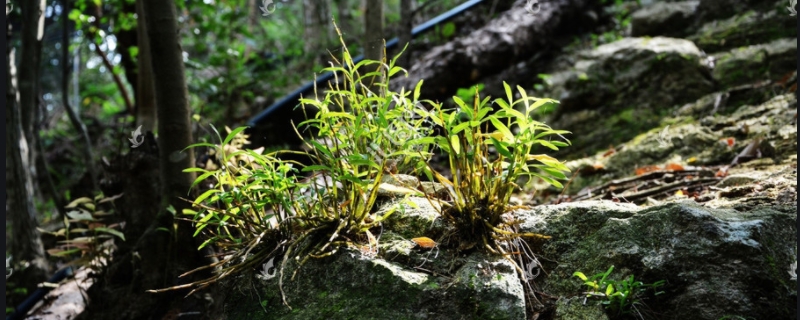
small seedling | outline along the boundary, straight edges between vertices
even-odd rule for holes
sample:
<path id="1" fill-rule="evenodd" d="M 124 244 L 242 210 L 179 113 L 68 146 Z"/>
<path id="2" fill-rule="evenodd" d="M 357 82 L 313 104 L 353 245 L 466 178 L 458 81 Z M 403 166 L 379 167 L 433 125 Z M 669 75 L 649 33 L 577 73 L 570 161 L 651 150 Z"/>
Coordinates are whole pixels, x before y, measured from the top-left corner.
<path id="1" fill-rule="evenodd" d="M 608 311 L 617 316 L 621 315 L 634 314 L 642 318 L 641 312 L 638 311 L 637 306 L 642 304 L 641 300 L 644 293 L 647 289 L 653 289 L 657 295 L 664 293 L 656 289 L 664 285 L 665 281 L 661 280 L 651 284 L 645 284 L 639 281 L 635 281 L 633 275 L 617 281 L 607 278 L 612 272 L 615 266 L 611 266 L 606 272 L 596 274 L 589 278 L 581 272 L 576 272 L 572 275 L 581 279 L 590 290 L 584 293 L 587 298 L 596 298 L 603 299 L 602 303 Z"/>

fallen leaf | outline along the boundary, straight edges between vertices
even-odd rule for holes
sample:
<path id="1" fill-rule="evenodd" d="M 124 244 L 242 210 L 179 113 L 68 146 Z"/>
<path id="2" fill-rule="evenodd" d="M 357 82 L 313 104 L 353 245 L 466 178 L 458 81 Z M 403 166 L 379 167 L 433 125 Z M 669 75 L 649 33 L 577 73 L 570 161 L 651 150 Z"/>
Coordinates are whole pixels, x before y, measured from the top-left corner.
<path id="1" fill-rule="evenodd" d="M 728 137 L 720 139 L 721 142 L 725 144 L 729 147 L 733 147 L 735 143 L 735 138 L 731 137 Z"/>
<path id="2" fill-rule="evenodd" d="M 645 174 L 649 172 L 661 170 L 662 169 L 658 166 L 653 165 L 651 166 L 646 166 L 639 168 L 636 169 L 635 173 L 637 176 Z"/>
<path id="3" fill-rule="evenodd" d="M 435 241 L 427 237 L 416 237 L 418 238 L 413 238 L 412 241 L 416 243 L 418 245 L 423 248 L 434 248 L 437 244 Z"/>
<path id="4" fill-rule="evenodd" d="M 669 171 L 683 171 L 685 170 L 683 166 L 679 164 L 674 163 L 670 163 L 666 165 L 665 169 Z"/>
<path id="5" fill-rule="evenodd" d="M 609 146 L 609 150 L 605 152 L 602 156 L 604 158 L 612 155 L 616 153 L 616 151 L 614 147 L 613 146 Z"/>

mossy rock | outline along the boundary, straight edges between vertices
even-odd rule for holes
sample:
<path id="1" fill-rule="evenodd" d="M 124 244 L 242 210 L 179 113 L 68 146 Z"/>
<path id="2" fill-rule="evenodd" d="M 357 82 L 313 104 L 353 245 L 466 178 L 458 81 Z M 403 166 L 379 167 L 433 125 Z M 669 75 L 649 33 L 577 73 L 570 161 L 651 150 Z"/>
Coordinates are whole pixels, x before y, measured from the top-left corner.
<path id="1" fill-rule="evenodd" d="M 479 254 L 472 254 L 461 267 L 448 277 L 432 275 L 398 263 L 366 256 L 355 250 L 342 250 L 332 256 L 321 259 L 312 259 L 301 268 L 294 280 L 288 281 L 297 264 L 292 262 L 285 272 L 284 287 L 291 310 L 282 303 L 277 276 L 266 281 L 249 276 L 242 276 L 225 284 L 231 287 L 225 303 L 227 320 L 252 319 L 418 319 L 422 318 L 443 319 L 525 319 L 525 304 L 522 285 L 513 267 L 503 258 L 492 258 Z"/>
<path id="2" fill-rule="evenodd" d="M 554 238 L 544 245 L 542 255 L 559 263 L 549 266 L 548 277 L 540 282 L 543 291 L 562 296 L 575 296 L 584 289 L 581 281 L 571 275 L 578 270 L 589 276 L 606 271 L 611 265 L 616 267 L 611 279 L 618 280 L 630 275 L 645 283 L 666 280 L 665 294 L 644 301 L 648 307 L 665 319 L 718 319 L 731 313 L 756 318 L 796 319 L 796 305 L 793 294 L 796 283 L 790 280 L 789 267 L 796 259 L 796 205 L 753 204 L 745 210 L 729 208 L 708 208 L 689 201 L 644 208 L 605 201 L 595 201 L 539 207 L 528 211 L 521 211 L 517 214 L 526 221 L 521 227 L 523 231 L 549 234 Z"/>
<path id="3" fill-rule="evenodd" d="M 783 38 L 796 37 L 796 18 L 789 15 L 787 11 L 772 10 L 764 12 L 750 10 L 724 20 L 715 21 L 709 21 L 698 30 L 696 34 L 688 38 L 696 43 L 698 47 L 709 53 L 715 53 L 735 48 L 760 44 Z"/>

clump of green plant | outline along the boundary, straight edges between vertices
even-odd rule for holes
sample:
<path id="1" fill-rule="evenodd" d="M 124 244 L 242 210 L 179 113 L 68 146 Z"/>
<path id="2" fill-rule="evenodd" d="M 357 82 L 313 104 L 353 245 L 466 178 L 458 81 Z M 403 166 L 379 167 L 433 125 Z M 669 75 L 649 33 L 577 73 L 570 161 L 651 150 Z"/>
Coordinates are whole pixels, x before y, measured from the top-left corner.
<path id="1" fill-rule="evenodd" d="M 94 198 L 84 197 L 76 199 L 64 207 L 69 210 L 64 218 L 65 227 L 55 232 L 49 232 L 39 228 L 41 233 L 46 233 L 65 239 L 58 241 L 58 246 L 47 250 L 48 254 L 58 257 L 72 259 L 66 264 L 73 266 L 86 266 L 97 272 L 101 272 L 106 267 L 110 260 L 115 240 L 125 241 L 124 234 L 118 230 L 120 224 L 108 221 L 114 214 L 113 209 L 113 202 L 117 197 L 106 197 L 102 193 Z M 99 207 L 109 203 L 108 210 L 103 210 Z"/>
<path id="2" fill-rule="evenodd" d="M 552 135 L 560 136 L 568 131 L 554 130 L 545 124 L 531 119 L 529 114 L 539 107 L 548 103 L 558 103 L 554 100 L 529 97 L 521 87 L 517 88 L 521 98 L 514 101 L 511 87 L 504 82 L 507 100 L 495 99 L 493 103 L 501 108 L 495 113 L 489 97 L 482 100 L 477 92 L 471 106 L 458 97 L 452 97 L 458 108 L 453 110 L 444 110 L 441 104 L 429 102 L 434 107 L 424 115 L 443 129 L 444 135 L 420 138 L 413 141 L 430 149 L 435 148 L 447 153 L 451 179 L 427 167 L 422 171 L 431 179 L 435 179 L 446 187 L 451 201 L 442 211 L 443 217 L 454 224 L 459 235 L 462 249 L 468 249 L 480 244 L 490 252 L 507 255 L 500 243 L 521 237 L 548 238 L 542 235 L 530 233 L 518 233 L 511 230 L 513 222 L 503 218 L 510 211 L 509 200 L 513 191 L 520 187 L 517 183 L 522 177 L 537 177 L 557 187 L 563 187 L 556 179 L 566 179 L 564 173 L 570 170 L 554 158 L 544 154 L 531 154 L 535 146 L 543 146 L 553 150 L 566 146 L 568 142 L 547 139 Z"/>
<path id="3" fill-rule="evenodd" d="M 298 190 L 307 184 L 299 180 L 297 175 L 302 164 L 278 158 L 282 154 L 294 151 L 276 151 L 263 154 L 264 148 L 253 150 L 244 148 L 249 142 L 249 136 L 244 133 L 246 126 L 232 130 L 226 127 L 227 136 L 223 139 L 217 130 L 211 126 L 219 141 L 220 145 L 204 142 L 191 145 L 187 148 L 209 147 L 208 153 L 216 158 L 216 162 L 220 164 L 209 169 L 189 168 L 183 172 L 195 172 L 199 174 L 190 188 L 201 187 L 201 194 L 191 201 L 192 208 L 183 210 L 182 215 L 189 216 L 195 227 L 194 236 L 203 235 L 206 239 L 198 249 L 212 245 L 222 250 L 223 258 L 215 263 L 184 273 L 182 277 L 207 268 L 215 268 L 215 276 L 185 285 L 150 291 L 156 292 L 195 287 L 187 296 L 221 279 L 255 267 L 268 257 L 275 254 L 293 233 L 287 221 L 302 202 Z"/>
<path id="4" fill-rule="evenodd" d="M 445 110 L 441 104 L 419 99 L 422 80 L 412 92 L 389 90 L 389 78 L 406 70 L 394 65 L 399 56 L 389 61 L 363 61 L 355 64 L 339 33 L 344 55 L 323 71 L 335 72 L 336 78 L 322 95 L 316 90 L 313 98 L 301 98 L 299 107 L 306 113 L 306 119 L 295 127 L 307 149 L 301 154 L 310 157 L 312 164 L 305 166 L 280 159 L 280 152 L 262 155 L 261 151 L 243 150 L 242 128 L 230 131 L 220 146 L 204 143 L 192 145 L 213 148 L 222 165 L 214 170 L 192 168 L 187 170 L 201 173 L 194 185 L 213 185 L 192 202 L 196 210 L 185 210 L 197 227 L 197 234 L 204 232 L 208 237 L 204 244 L 213 244 L 227 251 L 225 259 L 208 267 L 218 267 L 213 278 L 169 289 L 198 286 L 197 290 L 227 276 L 253 267 L 282 254 L 279 284 L 282 292 L 283 274 L 289 261 L 299 261 L 295 273 L 308 259 L 329 256 L 343 247 L 377 248 L 377 238 L 372 234 L 382 222 L 402 207 L 402 200 L 376 213 L 377 195 L 385 176 L 401 172 L 422 175 L 442 183 L 448 191 L 450 200 L 441 214 L 455 226 L 462 249 L 480 246 L 511 260 L 521 274 L 526 274 L 510 256 L 512 251 L 523 251 L 531 259 L 535 259 L 520 238 L 548 238 L 540 234 L 516 232 L 514 220 L 505 215 L 514 209 L 507 204 L 521 177 L 538 177 L 559 188 L 568 168 L 554 158 L 541 154 L 531 154 L 535 147 L 542 146 L 555 150 L 569 143 L 549 139 L 568 132 L 553 129 L 529 118 L 536 108 L 557 101 L 528 97 L 522 88 L 517 88 L 522 98 L 514 100 L 510 86 L 505 84 L 508 100 L 497 99 L 498 112 L 476 93 L 471 107 L 458 97 L 454 97 L 458 110 Z M 435 149 L 447 153 L 452 179 L 430 168 L 429 161 Z M 434 125 L 443 129 L 444 135 L 432 135 Z M 306 179 L 297 178 L 300 173 L 307 175 Z"/>
<path id="5" fill-rule="evenodd" d="M 630 315 L 634 315 L 641 319 L 645 318 L 639 308 L 643 304 L 642 300 L 642 296 L 648 289 L 652 289 L 656 296 L 664 292 L 657 289 L 664 285 L 665 281 L 661 280 L 651 284 L 645 284 L 639 281 L 635 281 L 633 274 L 621 280 L 612 280 L 607 277 L 612 273 L 614 266 L 611 266 L 606 272 L 596 274 L 589 278 L 581 272 L 575 272 L 573 276 L 580 278 L 590 290 L 585 293 L 587 298 L 598 298 L 603 299 L 602 303 L 609 312 L 616 316 Z"/>
<path id="6" fill-rule="evenodd" d="M 568 145 L 568 141 L 560 135 L 570 132 L 559 130 L 554 130 L 545 124 L 531 118 L 533 112 L 542 105 L 559 103 L 554 100 L 531 97 L 518 85 L 517 90 L 521 98 L 515 100 L 510 85 L 504 83 L 507 99 L 495 99 L 493 103 L 501 109 L 496 112 L 494 106 L 489 104 L 490 96 L 482 100 L 476 87 L 471 106 L 457 96 L 452 97 L 457 108 L 446 111 L 441 104 L 425 101 L 432 106 L 431 112 L 422 112 L 423 116 L 443 129 L 443 135 L 417 138 L 412 142 L 422 145 L 424 150 L 439 150 L 447 155 L 451 178 L 446 177 L 428 166 L 422 166 L 422 171 L 429 179 L 438 181 L 445 186 L 450 199 L 442 207 L 441 216 L 453 225 L 459 250 L 467 250 L 479 246 L 510 261 L 520 275 L 527 293 L 527 298 L 538 303 L 531 280 L 535 277 L 532 273 L 532 268 L 541 266 L 525 239 L 549 239 L 546 235 L 518 232 L 517 222 L 510 213 L 515 208 L 508 205 L 512 192 L 522 188 L 518 182 L 524 179 L 539 178 L 552 185 L 561 188 L 558 179 L 567 179 L 563 172 L 569 172 L 568 168 L 556 159 L 544 154 L 530 154 L 539 146 L 555 150 Z M 565 141 L 552 140 L 553 135 Z"/>
<path id="7" fill-rule="evenodd" d="M 375 207 L 378 191 L 384 175 L 411 170 L 425 162 L 424 155 L 407 142 L 425 134 L 421 119 L 414 118 L 419 92 L 418 86 L 411 100 L 411 92 L 394 92 L 389 89 L 388 79 L 403 69 L 394 65 L 397 57 L 386 63 L 382 61 L 365 61 L 355 64 L 343 42 L 343 60 L 323 70 L 337 73 L 337 77 L 322 97 L 315 91 L 315 98 L 301 98 L 299 107 L 316 113 L 297 126 L 296 131 L 307 147 L 301 154 L 310 158 L 313 164 L 307 166 L 280 159 L 280 154 L 293 151 L 278 151 L 262 155 L 262 150 L 244 150 L 248 138 L 241 132 L 246 128 L 233 129 L 219 145 L 199 143 L 189 147 L 209 147 L 219 159 L 220 167 L 213 170 L 190 168 L 185 171 L 200 173 L 192 187 L 204 184 L 213 186 L 192 201 L 194 208 L 185 210 L 184 214 L 191 216 L 196 228 L 195 236 L 203 232 L 207 238 L 202 246 L 213 244 L 227 251 L 227 256 L 217 263 L 186 273 L 217 266 L 216 276 L 184 286 L 169 288 L 164 290 L 195 286 L 197 291 L 220 279 L 255 266 L 282 253 L 279 282 L 282 289 L 283 273 L 288 261 L 299 260 L 296 271 L 310 258 L 320 258 L 335 253 L 339 248 L 365 242 L 370 247 L 377 248 L 376 237 L 370 232 L 400 207 L 400 202 L 378 214 Z M 371 78 L 378 79 L 371 87 L 363 83 Z M 305 138 L 300 131 L 311 133 L 311 138 Z M 376 70 L 362 75 L 359 70 Z M 299 174 L 307 174 L 306 179 L 298 178 Z"/>

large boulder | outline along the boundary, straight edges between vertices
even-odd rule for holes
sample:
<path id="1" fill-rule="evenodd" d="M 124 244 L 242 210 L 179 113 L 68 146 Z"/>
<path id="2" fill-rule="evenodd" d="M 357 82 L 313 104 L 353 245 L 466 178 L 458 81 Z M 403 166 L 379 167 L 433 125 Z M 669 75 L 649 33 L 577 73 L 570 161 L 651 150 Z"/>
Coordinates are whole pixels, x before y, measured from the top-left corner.
<path id="1" fill-rule="evenodd" d="M 612 144 L 622 143 L 645 131 L 657 126 L 657 119 L 676 105 L 687 103 L 713 91 L 714 87 L 703 54 L 690 40 L 661 37 L 648 38 L 626 38 L 597 48 L 581 55 L 571 70 L 556 73 L 547 79 L 549 88 L 544 96 L 551 97 L 562 102 L 548 124 L 554 128 L 571 130 L 573 134 L 569 138 L 574 145 L 561 154 L 566 156 L 570 150 L 581 150 L 585 152 L 593 152 Z"/>
<path id="2" fill-rule="evenodd" d="M 321 259 L 311 259 L 299 270 L 296 279 L 289 281 L 296 267 L 296 263 L 291 263 L 285 272 L 284 289 L 291 310 L 282 304 L 281 293 L 278 283 L 279 272 L 269 269 L 276 277 L 266 280 L 243 276 L 227 283 L 230 289 L 226 302 L 226 312 L 228 320 L 245 319 L 525 319 L 526 309 L 522 283 L 513 266 L 506 260 L 500 257 L 491 257 L 478 253 L 459 258 L 432 250 L 423 251 L 401 247 L 398 242 L 411 243 L 407 240 L 385 240 L 392 248 L 383 247 L 390 259 L 375 257 L 358 250 L 342 250 L 332 256 Z M 430 271 L 450 266 L 450 273 L 444 274 Z"/>
<path id="3" fill-rule="evenodd" d="M 714 53 L 740 47 L 760 44 L 783 38 L 796 38 L 796 17 L 792 17 L 785 8 L 778 8 L 767 11 L 748 10 L 724 20 L 705 20 L 701 28 L 693 35 L 688 38 L 696 43 L 698 47 L 709 53 Z M 784 7 L 788 5 L 786 0 Z"/>
<path id="4" fill-rule="evenodd" d="M 700 1 L 670 2 L 657 2 L 642 8 L 634 12 L 631 16 L 631 35 L 635 37 L 648 36 L 683 36 L 686 32 L 686 25 L 691 24 Z"/>
<path id="5" fill-rule="evenodd" d="M 779 80 L 787 74 L 797 70 L 797 38 L 784 38 L 762 44 L 738 48 L 716 55 L 717 60 L 716 65 L 712 73 L 714 79 L 724 87 L 733 87 L 739 85 L 749 84 L 766 79 Z"/>
<path id="6" fill-rule="evenodd" d="M 796 261 L 796 229 L 797 207 L 794 203 L 773 204 L 755 204 L 738 209 L 704 207 L 691 200 L 646 208 L 607 201 L 599 201 L 546 206 L 516 213 L 525 221 L 521 227 L 522 231 L 549 234 L 554 238 L 543 246 L 541 255 L 559 263 L 549 265 L 548 277 L 542 281 L 542 290 L 561 296 L 577 296 L 583 290 L 581 281 L 571 275 L 577 270 L 589 275 L 605 271 L 612 265 L 616 267 L 616 280 L 634 274 L 636 279 L 648 283 L 666 279 L 665 294 L 646 301 L 646 305 L 662 319 L 719 319 L 725 316 L 734 316 L 763 319 L 796 319 L 796 285 L 789 273 L 792 263 Z"/>

